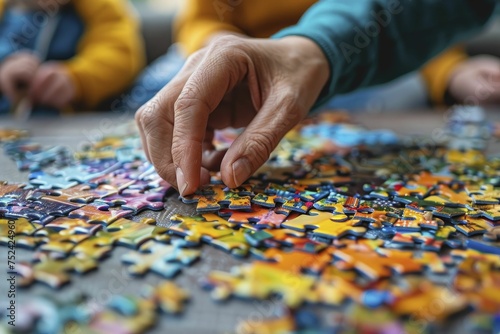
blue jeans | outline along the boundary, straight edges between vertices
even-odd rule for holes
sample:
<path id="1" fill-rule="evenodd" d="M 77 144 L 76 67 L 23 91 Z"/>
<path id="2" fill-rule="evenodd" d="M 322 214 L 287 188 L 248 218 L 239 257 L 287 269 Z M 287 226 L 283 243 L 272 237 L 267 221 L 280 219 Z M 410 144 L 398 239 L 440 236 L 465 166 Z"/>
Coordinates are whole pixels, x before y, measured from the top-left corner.
<path id="1" fill-rule="evenodd" d="M 185 58 L 180 54 L 177 45 L 173 44 L 169 49 L 166 54 L 158 58 L 143 71 L 124 98 L 123 98 L 119 107 L 125 108 L 129 110 L 136 110 L 157 94 L 164 86 L 170 82 L 181 69 L 185 62 Z"/>

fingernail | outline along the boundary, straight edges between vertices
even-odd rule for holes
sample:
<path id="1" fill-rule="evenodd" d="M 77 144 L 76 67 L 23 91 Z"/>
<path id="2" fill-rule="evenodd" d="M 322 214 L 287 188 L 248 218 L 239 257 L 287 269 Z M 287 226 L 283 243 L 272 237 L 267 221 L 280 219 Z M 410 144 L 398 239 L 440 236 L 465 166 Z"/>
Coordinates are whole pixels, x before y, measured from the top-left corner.
<path id="1" fill-rule="evenodd" d="M 185 180 L 184 174 L 181 169 L 182 168 L 177 168 L 176 170 L 176 174 L 177 184 L 179 191 L 180 195 L 183 196 L 186 188 L 187 188 L 188 184 Z"/>
<path id="2" fill-rule="evenodd" d="M 242 184 L 250 177 L 252 172 L 250 164 L 247 158 L 240 158 L 240 159 L 233 163 L 232 167 L 234 180 L 237 186 L 241 185 Z"/>

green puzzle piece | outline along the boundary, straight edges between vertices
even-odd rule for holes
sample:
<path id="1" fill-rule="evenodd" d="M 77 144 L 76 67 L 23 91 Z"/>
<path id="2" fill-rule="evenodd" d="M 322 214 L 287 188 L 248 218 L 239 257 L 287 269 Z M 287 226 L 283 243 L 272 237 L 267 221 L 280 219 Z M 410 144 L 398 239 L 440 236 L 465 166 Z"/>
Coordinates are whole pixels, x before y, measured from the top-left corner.
<path id="1" fill-rule="evenodd" d="M 166 278 L 170 278 L 174 276 L 185 266 L 189 265 L 195 261 L 200 257 L 201 252 L 198 250 L 181 248 L 179 245 L 168 245 L 157 243 L 153 241 L 148 241 L 139 248 L 140 252 L 135 251 L 123 255 L 122 262 L 132 264 L 128 268 L 129 273 L 132 275 L 143 275 L 150 271 L 162 276 Z"/>

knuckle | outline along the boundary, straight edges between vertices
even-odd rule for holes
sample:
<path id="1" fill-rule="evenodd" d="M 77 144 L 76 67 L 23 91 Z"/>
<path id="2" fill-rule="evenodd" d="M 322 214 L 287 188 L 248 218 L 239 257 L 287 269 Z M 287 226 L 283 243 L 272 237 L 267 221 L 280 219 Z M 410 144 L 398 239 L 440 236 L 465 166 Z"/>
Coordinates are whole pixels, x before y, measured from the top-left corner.
<path id="1" fill-rule="evenodd" d="M 199 96 L 199 90 L 195 85 L 191 83 L 187 83 L 183 89 L 181 93 L 177 99 L 174 104 L 174 110 L 177 112 L 182 112 L 187 110 L 194 106 L 194 105 L 200 101 Z"/>
<path id="2" fill-rule="evenodd" d="M 143 127 L 146 132 L 149 132 L 155 129 L 158 125 L 157 109 L 157 105 L 155 100 L 151 100 L 142 107 L 136 114 L 136 119 Z"/>
<path id="3" fill-rule="evenodd" d="M 188 82 L 182 91 L 177 99 L 174 104 L 174 109 L 175 113 L 181 116 L 187 112 L 196 110 L 204 112 L 208 114 L 211 109 L 210 105 L 206 102 L 196 84 Z"/>

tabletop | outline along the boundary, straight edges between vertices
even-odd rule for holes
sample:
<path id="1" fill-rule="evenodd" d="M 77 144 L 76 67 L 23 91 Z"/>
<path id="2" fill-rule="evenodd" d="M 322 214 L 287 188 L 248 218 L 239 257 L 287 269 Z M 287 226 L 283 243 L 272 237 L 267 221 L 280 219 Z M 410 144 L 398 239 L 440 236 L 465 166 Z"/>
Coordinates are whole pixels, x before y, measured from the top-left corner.
<path id="1" fill-rule="evenodd" d="M 197 281 L 212 270 L 229 270 L 231 266 L 243 263 L 246 260 L 237 259 L 222 251 L 204 244 L 202 248 L 202 259 L 192 266 L 184 269 L 181 275 L 175 277 L 175 283 L 191 291 L 192 299 L 181 316 L 161 316 L 158 326 L 152 329 L 151 333 L 226 333 L 233 332 L 237 323 L 247 319 L 256 320 L 278 315 L 282 310 L 278 303 L 271 301 L 249 301 L 233 299 L 226 303 L 215 303 L 210 297 L 209 292 L 202 290 Z M 121 114 L 106 113 L 102 114 L 86 114 L 69 117 L 32 119 L 23 123 L 7 118 L 0 118 L 0 128 L 19 128 L 29 130 L 32 141 L 44 144 L 55 144 L 67 146 L 71 150 L 77 150 L 90 142 L 96 141 L 105 136 L 112 135 L 118 126 L 133 119 L 133 114 Z M 125 248 L 117 247 L 109 258 L 105 259 L 98 270 L 83 276 L 74 275 L 72 283 L 60 290 L 59 294 L 83 292 L 91 296 L 96 302 L 105 304 L 113 294 L 121 294 L 138 296 L 144 284 L 156 284 L 162 279 L 157 276 L 150 274 L 142 278 L 131 277 L 125 273 L 126 268 L 120 261 L 120 257 L 129 250 Z M 438 135 L 446 121 L 447 114 L 441 111 L 427 110 L 418 110 L 398 113 L 357 114 L 353 117 L 355 121 L 371 129 L 387 128 L 403 135 L 417 135 L 429 140 Z M 173 213 L 190 214 L 195 212 L 193 206 L 185 205 L 177 199 L 178 195 L 173 194 L 166 200 L 164 212 L 147 212 L 141 216 L 155 217 L 159 225 L 168 226 L 170 217 Z M 18 171 L 13 161 L 5 157 L 0 164 L 0 179 L 12 182 L 27 182 L 29 173 Z M 21 303 L 33 294 L 53 292 L 50 288 L 38 284 L 26 290 L 19 290 L 17 302 Z M 316 312 L 328 322 L 330 309 L 317 306 L 305 306 Z M 32 252 L 18 249 L 17 261 L 28 260 Z M 500 112 L 490 110 L 487 116 L 493 121 L 500 121 Z M 0 270 L 0 279 L 2 291 L 0 295 L 4 296 L 5 280 L 5 270 Z M 490 152 L 496 153 L 500 151 L 500 145 L 492 143 L 489 148 Z"/>

